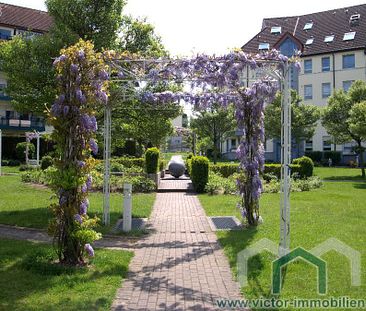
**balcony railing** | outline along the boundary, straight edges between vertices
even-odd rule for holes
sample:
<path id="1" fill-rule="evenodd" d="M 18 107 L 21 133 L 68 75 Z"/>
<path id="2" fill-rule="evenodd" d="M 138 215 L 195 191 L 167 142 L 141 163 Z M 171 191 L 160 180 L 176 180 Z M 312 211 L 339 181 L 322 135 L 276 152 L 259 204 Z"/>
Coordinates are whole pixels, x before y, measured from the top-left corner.
<path id="1" fill-rule="evenodd" d="M 45 124 L 43 119 L 41 118 L 31 118 L 31 120 L 23 120 L 16 118 L 7 118 L 1 117 L 0 120 L 0 129 L 16 130 L 21 131 L 30 131 L 28 130 L 44 131 L 45 129 Z"/>

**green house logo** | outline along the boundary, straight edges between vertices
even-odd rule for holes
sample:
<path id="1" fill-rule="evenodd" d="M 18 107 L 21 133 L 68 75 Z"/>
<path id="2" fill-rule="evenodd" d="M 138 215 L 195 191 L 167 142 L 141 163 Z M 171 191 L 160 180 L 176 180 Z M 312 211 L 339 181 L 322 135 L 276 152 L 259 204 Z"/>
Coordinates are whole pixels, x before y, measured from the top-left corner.
<path id="1" fill-rule="evenodd" d="M 325 295 L 327 291 L 327 265 L 325 261 L 302 248 L 298 247 L 287 254 L 283 256 L 272 262 L 272 293 L 276 295 L 280 294 L 282 281 L 282 268 L 286 266 L 290 263 L 296 260 L 300 259 L 316 267 L 317 268 L 318 290 L 318 294 Z"/>

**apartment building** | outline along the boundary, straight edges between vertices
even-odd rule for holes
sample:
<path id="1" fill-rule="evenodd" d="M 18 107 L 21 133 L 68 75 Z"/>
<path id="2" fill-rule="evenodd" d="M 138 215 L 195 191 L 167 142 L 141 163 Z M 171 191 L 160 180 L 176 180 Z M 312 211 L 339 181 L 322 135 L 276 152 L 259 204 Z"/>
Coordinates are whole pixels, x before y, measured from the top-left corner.
<path id="1" fill-rule="evenodd" d="M 10 103 L 11 99 L 5 92 L 7 81 L 5 74 L 0 71 L 0 129 L 2 134 L 3 146 L 3 155 L 5 156 L 14 149 L 15 144 L 20 141 L 24 141 L 25 133 L 33 131 L 44 132 L 46 128 L 43 118 L 29 113 L 19 113 L 13 109 Z M 8 4 L 0 3 L 0 40 L 12 40 L 13 37 L 18 35 L 25 36 L 30 39 L 34 36 L 46 33 L 50 28 L 52 24 L 52 19 L 47 12 L 12 5 Z"/>
<path id="2" fill-rule="evenodd" d="M 323 107 L 327 104 L 327 100 L 334 90 L 343 88 L 346 92 L 354 80 L 366 80 L 366 4 L 297 16 L 273 18 L 264 18 L 262 25 L 262 29 L 242 47 L 243 51 L 250 53 L 259 53 L 266 50 L 275 49 L 288 56 L 294 55 L 297 51 L 301 51 L 302 65 L 301 73 L 293 68 L 291 74 L 291 87 L 297 90 L 304 100 L 304 104 L 312 104 Z M 355 157 L 352 151 L 353 144 L 334 145 L 334 140 L 319 123 L 314 137 L 304 143 L 300 150 L 293 150 L 294 156 L 298 156 L 307 151 L 323 151 L 336 150 L 342 152 L 343 163 Z M 280 145 L 278 141 L 266 141 L 266 156 L 267 160 L 280 161 Z M 232 150 L 238 145 L 238 137 L 230 136 L 223 143 L 224 157 L 233 158 Z"/>

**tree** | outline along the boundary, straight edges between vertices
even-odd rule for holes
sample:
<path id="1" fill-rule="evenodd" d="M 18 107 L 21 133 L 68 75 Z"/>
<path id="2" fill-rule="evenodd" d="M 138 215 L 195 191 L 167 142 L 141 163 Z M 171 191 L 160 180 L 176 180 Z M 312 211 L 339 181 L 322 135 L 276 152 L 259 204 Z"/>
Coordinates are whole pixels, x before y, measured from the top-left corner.
<path id="1" fill-rule="evenodd" d="M 124 16 L 122 22 L 122 26 L 120 30 L 122 35 L 119 42 L 118 47 L 121 50 L 129 51 L 130 53 L 139 54 L 146 57 L 158 57 L 167 56 L 168 54 L 163 45 L 160 36 L 156 35 L 155 30 L 153 25 L 147 23 L 146 19 L 135 19 L 130 16 Z"/>
<path id="2" fill-rule="evenodd" d="M 104 48 L 115 48 L 119 30 L 122 22 L 122 10 L 126 2 L 123 0 L 65 0 L 47 0 L 46 3 L 49 13 L 53 17 L 57 28 L 64 28 L 68 29 L 73 33 L 85 40 L 90 40 L 95 44 L 95 49 L 100 51 Z"/>
<path id="3" fill-rule="evenodd" d="M 351 110 L 350 115 L 349 122 L 350 126 L 350 130 L 354 133 L 359 136 L 364 140 L 366 140 L 366 101 L 364 101 L 354 105 Z"/>
<path id="4" fill-rule="evenodd" d="M 17 112 L 30 112 L 41 115 L 45 113 L 46 108 L 54 101 L 56 94 L 56 89 L 55 74 L 52 68 L 52 58 L 57 56 L 61 48 L 65 45 L 71 44 L 77 39 L 71 35 L 61 37 L 53 34 L 46 34 L 42 36 L 37 36 L 31 39 L 28 39 L 18 36 L 9 41 L 2 42 L 0 46 L 0 52 L 1 70 L 6 73 L 7 79 L 7 87 L 6 92 L 12 99 L 12 104 Z"/>
<path id="5" fill-rule="evenodd" d="M 1 70 L 7 74 L 7 93 L 12 99 L 12 104 L 18 112 L 30 112 L 41 115 L 45 115 L 46 108 L 50 107 L 56 96 L 56 84 L 55 75 L 52 65 L 53 59 L 57 57 L 61 48 L 75 44 L 80 38 L 93 41 L 97 49 L 117 47 L 116 41 L 122 20 L 122 9 L 125 3 L 123 0 L 103 0 L 99 1 L 87 0 L 48 0 L 46 3 L 50 14 L 54 19 L 54 24 L 49 33 L 41 36 L 36 36 L 30 39 L 19 36 L 10 41 L 2 42 L 0 46 L 0 54 Z"/>
<path id="6" fill-rule="evenodd" d="M 337 141 L 340 143 L 345 143 L 351 141 L 356 142 L 357 146 L 354 150 L 359 157 L 359 162 L 362 173 L 362 177 L 365 177 L 365 173 L 363 157 L 364 148 L 362 147 L 363 131 L 362 127 L 359 121 L 362 120 L 362 116 L 357 116 L 358 112 L 363 111 L 363 106 L 362 102 L 366 100 L 366 82 L 362 81 L 355 81 L 347 93 L 345 93 L 342 89 L 335 91 L 328 101 L 328 105 L 324 110 L 322 117 L 322 124 L 330 135 L 337 137 Z"/>
<path id="7" fill-rule="evenodd" d="M 303 104 L 301 99 L 295 90 L 291 90 L 291 135 L 297 146 L 298 150 L 300 150 L 300 144 L 303 140 L 307 140 L 313 137 L 317 123 L 320 117 L 320 112 L 319 108 L 313 105 L 307 105 Z M 268 105 L 265 110 L 265 129 L 266 137 L 271 139 L 274 138 L 281 139 L 281 94 L 278 93 L 273 103 Z"/>
<path id="8" fill-rule="evenodd" d="M 219 105 L 214 105 L 206 111 L 202 111 L 198 113 L 196 118 L 192 118 L 191 123 L 191 127 L 197 134 L 201 139 L 208 138 L 212 145 L 213 149 L 213 158 L 215 165 L 217 162 L 217 157 L 220 151 L 220 142 L 222 139 L 224 134 L 229 131 L 235 130 L 236 123 L 234 118 L 232 109 L 224 109 L 219 107 Z"/>

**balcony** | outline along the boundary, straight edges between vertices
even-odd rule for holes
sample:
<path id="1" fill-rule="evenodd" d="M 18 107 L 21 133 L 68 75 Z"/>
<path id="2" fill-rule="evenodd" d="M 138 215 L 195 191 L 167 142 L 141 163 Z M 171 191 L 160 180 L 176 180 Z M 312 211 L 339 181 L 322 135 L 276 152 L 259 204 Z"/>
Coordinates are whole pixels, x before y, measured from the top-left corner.
<path id="1" fill-rule="evenodd" d="M 11 118 L 1 117 L 0 120 L 0 129 L 5 130 L 26 131 L 33 131 L 33 130 L 41 132 L 45 131 L 45 124 L 43 119 L 38 117 L 33 117 L 29 120 L 23 120 L 15 118 Z"/>

